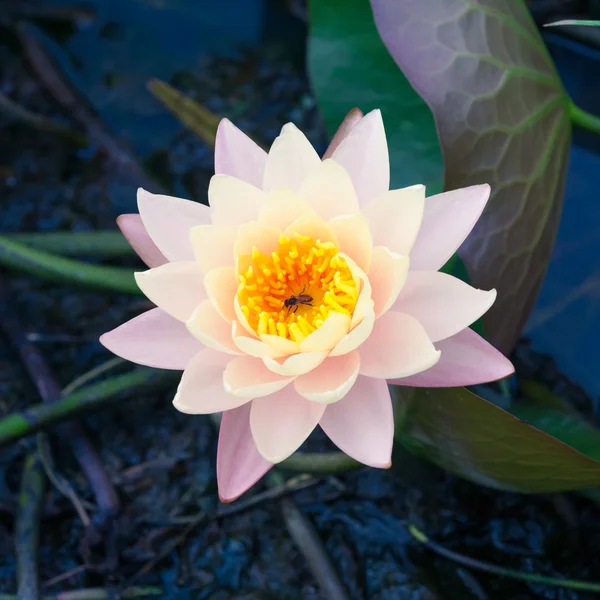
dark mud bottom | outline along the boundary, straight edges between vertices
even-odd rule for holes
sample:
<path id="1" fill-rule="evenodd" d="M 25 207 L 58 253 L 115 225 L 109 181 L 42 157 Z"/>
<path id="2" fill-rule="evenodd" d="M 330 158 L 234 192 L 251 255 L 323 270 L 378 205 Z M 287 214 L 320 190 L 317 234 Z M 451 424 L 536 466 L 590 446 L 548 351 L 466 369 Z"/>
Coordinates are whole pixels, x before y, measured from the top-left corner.
<path id="1" fill-rule="evenodd" d="M 299 507 L 314 523 L 353 600 L 451 599 L 581 599 L 594 597 L 583 593 L 516 582 L 465 569 L 430 553 L 413 541 L 405 526 L 408 521 L 416 522 L 431 538 L 458 552 L 522 571 L 587 580 L 600 579 L 600 521 L 597 507 L 576 495 L 530 496 L 496 492 L 469 484 L 399 451 L 391 471 L 362 470 L 326 480 L 293 496 Z M 112 527 L 110 547 L 84 540 L 82 525 L 70 503 L 51 486 L 45 502 L 40 554 L 41 578 L 44 583 L 83 564 L 86 556 L 90 567 L 43 589 L 45 593 L 97 585 L 115 591 L 134 576 L 185 528 L 185 518 L 216 507 L 215 455 L 217 438 L 208 418 L 183 416 L 171 407 L 171 393 L 145 393 L 83 420 L 121 497 L 122 513 Z M 134 583 L 162 587 L 165 598 L 196 599 L 323 598 L 303 557 L 289 537 L 277 499 L 199 526 L 183 542 Z M 0 115 L 0 196 L 3 231 L 79 230 L 113 228 L 118 205 L 133 208 L 133 188 L 122 186 L 99 152 L 78 151 L 52 134 L 33 130 Z M 125 296 L 48 283 L 12 273 L 3 273 L 1 286 L 7 286 L 13 307 L 36 338 L 61 385 L 110 357 L 96 342 L 98 335 L 141 311 L 145 301 Z M 187 75 L 177 82 L 219 112 L 230 113 L 237 105 L 239 124 L 272 139 L 277 125 L 293 117 L 321 146 L 325 139 L 302 73 L 281 57 L 258 61 L 250 56 L 246 63 L 227 62 L 206 67 L 208 82 Z M 201 200 L 213 166 L 209 149 L 183 131 L 170 146 L 155 153 L 149 162 L 162 180 L 178 193 Z M 23 456 L 36 442 L 30 438 L 0 452 L 0 592 L 16 590 L 13 529 Z M 12 49 L 0 46 L 0 89 L 32 110 L 68 121 Z M 39 401 L 13 350 L 3 339 L 0 345 L 0 410 L 3 414 Z M 578 389 L 562 379 L 550 360 L 533 354 L 523 344 L 517 358 L 521 371 L 544 382 L 588 413 L 592 404 Z M 57 470 L 71 482 L 83 502 L 92 502 L 90 491 L 64 440 L 51 438 Z M 251 495 L 265 488 L 260 483 Z M 323 441 L 310 441 L 317 448 Z"/>

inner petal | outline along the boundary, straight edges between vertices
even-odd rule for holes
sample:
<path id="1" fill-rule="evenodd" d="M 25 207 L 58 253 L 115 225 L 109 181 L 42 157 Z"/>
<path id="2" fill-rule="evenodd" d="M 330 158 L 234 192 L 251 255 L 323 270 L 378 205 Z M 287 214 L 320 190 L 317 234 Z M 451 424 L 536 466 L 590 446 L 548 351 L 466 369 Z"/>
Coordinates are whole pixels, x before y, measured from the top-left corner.
<path id="1" fill-rule="evenodd" d="M 270 255 L 253 248 L 252 254 L 240 256 L 237 262 L 238 289 L 237 296 L 240 307 L 250 326 L 258 336 L 276 336 L 299 344 L 309 335 L 319 329 L 332 313 L 340 313 L 351 318 L 362 287 L 362 280 L 354 277 L 350 266 L 333 240 L 323 241 L 302 233 L 288 231 L 280 235 L 277 247 Z"/>

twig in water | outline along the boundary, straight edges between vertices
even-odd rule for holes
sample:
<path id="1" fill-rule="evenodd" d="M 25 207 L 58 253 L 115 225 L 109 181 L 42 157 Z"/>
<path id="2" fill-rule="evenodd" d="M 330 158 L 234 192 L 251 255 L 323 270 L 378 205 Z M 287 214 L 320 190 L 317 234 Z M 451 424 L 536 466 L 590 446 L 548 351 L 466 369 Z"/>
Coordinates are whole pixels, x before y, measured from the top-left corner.
<path id="1" fill-rule="evenodd" d="M 42 588 L 50 587 L 60 582 L 70 578 L 89 569 L 89 566 L 84 564 L 69 570 L 54 577 L 42 583 Z"/>
<path id="2" fill-rule="evenodd" d="M 36 454 L 32 453 L 26 459 L 22 477 L 19 499 L 19 508 L 16 525 L 16 542 L 18 590 L 17 595 L 18 600 L 39 600 L 39 587 L 38 556 L 40 522 L 45 490 L 45 478 L 41 463 Z"/>
<path id="3" fill-rule="evenodd" d="M 99 531 L 109 531 L 120 510 L 119 498 L 103 466 L 100 458 L 80 423 L 72 421 L 58 425 L 57 431 L 63 440 L 67 441 L 76 459 L 79 463 L 93 491 L 98 509 L 94 522 Z M 4 294 L 1 294 L 0 326 L 10 339 L 17 350 L 25 367 L 34 383 L 42 400 L 50 405 L 61 398 L 60 389 L 38 347 L 27 340 L 16 315 L 11 309 Z M 88 536 L 92 533 L 89 527 L 85 530 Z M 115 560 L 117 557 L 108 557 Z"/>
<path id="4" fill-rule="evenodd" d="M 52 455 L 48 444 L 46 435 L 43 433 L 38 433 L 37 440 L 37 449 L 39 457 L 47 477 L 55 488 L 64 496 L 70 500 L 80 519 L 86 529 L 90 524 L 90 520 L 86 510 L 71 484 L 59 473 L 55 471 Z"/>
<path id="5" fill-rule="evenodd" d="M 526 582 L 573 589 L 595 592 L 600 592 L 600 583 L 582 581 L 578 580 L 554 578 L 538 574 L 527 573 L 503 567 L 468 557 L 448 549 L 432 541 L 420 530 L 413 524 L 408 524 L 408 532 L 418 541 L 430 550 L 440 555 L 466 567 L 509 578 Z"/>
<path id="6" fill-rule="evenodd" d="M 21 122 L 35 129 L 49 132 L 57 134 L 76 143 L 78 146 L 85 146 L 87 139 L 84 134 L 71 128 L 48 117 L 37 114 L 23 107 L 0 92 L 0 111 L 12 118 Z"/>
<path id="7" fill-rule="evenodd" d="M 4 0 L 2 3 L 2 9 L 11 17 L 34 19 L 45 19 L 57 21 L 65 21 L 83 24 L 91 23 L 95 21 L 97 16 L 94 10 L 89 6 L 83 4 L 71 5 L 45 5 L 25 0 Z"/>
<path id="8" fill-rule="evenodd" d="M 17 25 L 17 32 L 24 49 L 26 57 L 42 83 L 54 97 L 72 117 L 75 121 L 79 123 L 87 133 L 89 139 L 95 142 L 104 152 L 113 166 L 121 172 L 128 175 L 130 180 L 136 185 L 159 192 L 163 191 L 157 183 L 149 178 L 134 157 L 122 147 L 118 141 L 110 134 L 100 119 L 89 109 L 85 105 L 82 99 L 78 98 L 46 51 L 40 39 L 39 31 L 32 25 L 22 22 Z"/>
<path id="9" fill-rule="evenodd" d="M 340 578 L 312 522 L 300 510 L 292 499 L 286 498 L 281 501 L 284 519 L 289 533 L 296 545 L 302 553 L 313 575 L 321 590 L 323 596 L 329 600 L 348 600 L 348 596 Z"/>
<path id="10" fill-rule="evenodd" d="M 147 563 L 132 577 L 129 583 L 133 583 L 149 572 L 161 561 L 165 558 L 177 547 L 183 543 L 194 529 L 206 520 L 212 520 L 238 513 L 267 500 L 274 499 L 293 492 L 315 485 L 318 481 L 307 475 L 300 475 L 272 488 L 243 500 L 237 501 L 232 504 L 220 505 L 216 512 L 210 515 L 203 511 L 192 517 L 182 532 L 168 543 L 159 554 Z"/>

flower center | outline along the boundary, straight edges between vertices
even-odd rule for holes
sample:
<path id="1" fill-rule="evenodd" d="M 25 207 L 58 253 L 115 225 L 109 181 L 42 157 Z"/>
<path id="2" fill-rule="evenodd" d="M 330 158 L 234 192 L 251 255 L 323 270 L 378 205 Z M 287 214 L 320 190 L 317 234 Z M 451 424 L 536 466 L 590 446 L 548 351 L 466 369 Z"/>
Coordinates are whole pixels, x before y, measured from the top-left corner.
<path id="1" fill-rule="evenodd" d="M 332 311 L 351 316 L 359 294 L 358 283 L 354 278 L 348 265 L 333 242 L 325 242 L 295 233 L 293 237 L 280 236 L 277 250 L 269 256 L 253 248 L 252 254 L 239 257 L 238 266 L 239 285 L 237 294 L 240 306 L 250 325 L 259 335 L 266 334 L 276 335 L 300 343 L 307 336 L 321 326 Z"/>

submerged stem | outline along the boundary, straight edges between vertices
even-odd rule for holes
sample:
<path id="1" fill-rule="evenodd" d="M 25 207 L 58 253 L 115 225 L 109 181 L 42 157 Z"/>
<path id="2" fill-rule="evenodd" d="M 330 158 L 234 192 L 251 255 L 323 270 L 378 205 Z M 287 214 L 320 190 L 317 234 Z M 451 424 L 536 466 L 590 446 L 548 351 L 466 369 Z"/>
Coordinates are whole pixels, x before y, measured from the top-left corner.
<path id="1" fill-rule="evenodd" d="M 123 268 L 93 265 L 33 249 L 11 240 L 4 236 L 0 236 L 0 264 L 7 267 L 47 279 L 56 280 L 97 288 L 105 289 L 137 295 L 142 295 L 134 279 L 133 270 Z"/>
<path id="2" fill-rule="evenodd" d="M 574 125 L 588 130 L 595 133 L 600 134 L 600 117 L 586 111 L 576 106 L 574 102 L 570 100 L 569 107 L 569 111 L 571 120 Z"/>
<path id="3" fill-rule="evenodd" d="M 277 467 L 286 470 L 303 472 L 304 473 L 321 474 L 341 472 L 358 468 L 364 466 L 357 461 L 342 452 L 328 452 L 326 453 L 298 453 L 294 454 L 282 462 L 277 464 Z"/>
<path id="4" fill-rule="evenodd" d="M 16 526 L 16 548 L 17 562 L 18 600 L 38 600 L 40 596 L 39 587 L 38 553 L 40 522 L 45 490 L 45 476 L 41 462 L 36 454 L 32 453 L 27 457 L 23 471 L 19 500 L 19 508 Z"/>
<path id="5" fill-rule="evenodd" d="M 91 256 L 101 258 L 111 258 L 121 256 L 134 255 L 134 251 L 126 239 L 119 231 L 100 230 L 98 231 L 70 232 L 61 231 L 57 232 L 5 233 L 3 237 L 7 240 L 21 244 L 33 249 L 47 252 L 62 256 Z"/>
<path id="6" fill-rule="evenodd" d="M 596 592 L 600 592 L 600 583 L 588 582 L 577 580 L 550 577 L 539 574 L 525 573 L 520 571 L 502 567 L 489 563 L 468 557 L 448 549 L 432 541 L 420 530 L 415 525 L 409 524 L 408 529 L 413 537 L 432 551 L 440 555 L 466 567 L 513 579 L 552 586 Z"/>
<path id="7" fill-rule="evenodd" d="M 63 398 L 51 404 L 44 403 L 34 405 L 23 411 L 14 413 L 0 420 L 0 448 L 12 442 L 87 411 L 97 409 L 122 398 L 122 394 L 149 384 L 155 385 L 170 380 L 173 372 L 143 367 L 139 367 L 127 374 L 116 376 L 86 387 Z"/>

